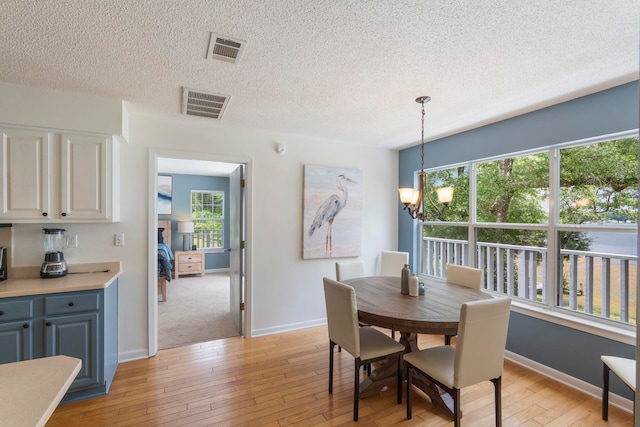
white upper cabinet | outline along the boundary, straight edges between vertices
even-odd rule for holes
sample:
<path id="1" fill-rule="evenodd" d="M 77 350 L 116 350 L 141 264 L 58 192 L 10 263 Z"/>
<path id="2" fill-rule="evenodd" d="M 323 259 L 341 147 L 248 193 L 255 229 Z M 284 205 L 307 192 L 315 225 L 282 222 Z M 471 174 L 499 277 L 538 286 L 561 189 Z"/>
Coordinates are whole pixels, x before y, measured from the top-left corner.
<path id="1" fill-rule="evenodd" d="M 111 137 L 102 135 L 44 131 L 23 128 L 1 127 L 2 145 L 0 152 L 0 220 L 15 222 L 119 222 L 119 204 L 118 171 L 119 156 L 117 143 Z"/>

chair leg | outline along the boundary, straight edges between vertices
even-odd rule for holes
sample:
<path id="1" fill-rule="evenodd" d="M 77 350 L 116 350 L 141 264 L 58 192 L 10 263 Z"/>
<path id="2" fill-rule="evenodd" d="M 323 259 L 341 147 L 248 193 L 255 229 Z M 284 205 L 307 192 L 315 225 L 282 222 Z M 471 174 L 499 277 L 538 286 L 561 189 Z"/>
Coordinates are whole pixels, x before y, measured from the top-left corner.
<path id="1" fill-rule="evenodd" d="M 391 331 L 391 335 L 392 339 L 395 339 L 395 331 L 392 327 Z"/>
<path id="2" fill-rule="evenodd" d="M 460 427 L 461 425 L 461 410 L 460 397 L 461 393 L 460 389 L 456 388 L 455 388 L 452 395 L 454 402 L 454 427 Z"/>
<path id="3" fill-rule="evenodd" d="M 334 342 L 330 340 L 330 353 L 329 374 L 329 394 L 332 394 L 333 376 L 334 358 L 333 356 L 335 344 Z"/>
<path id="4" fill-rule="evenodd" d="M 494 383 L 495 399 L 495 407 L 496 427 L 501 427 L 502 423 L 501 404 L 501 377 L 496 378 L 490 381 Z"/>
<path id="5" fill-rule="evenodd" d="M 402 359 L 402 355 L 401 353 L 398 357 L 397 382 L 397 403 L 400 404 L 402 403 L 402 372 L 401 365 Z"/>
<path id="6" fill-rule="evenodd" d="M 603 362 L 603 380 L 602 403 L 602 420 L 608 420 L 608 408 L 609 386 L 610 370 L 608 366 Z"/>
<path id="7" fill-rule="evenodd" d="M 450 335 L 445 335 L 444 337 L 445 345 L 451 345 L 451 340 L 452 336 Z"/>
<path id="8" fill-rule="evenodd" d="M 354 407 L 353 420 L 358 422 L 359 400 L 359 371 L 361 364 L 360 358 L 355 358 L 355 365 L 354 388 Z"/>
<path id="9" fill-rule="evenodd" d="M 406 375 L 407 381 L 406 379 L 407 405 L 407 419 L 412 419 L 412 377 L 413 373 L 411 367 L 409 363 L 405 362 L 406 368 Z"/>

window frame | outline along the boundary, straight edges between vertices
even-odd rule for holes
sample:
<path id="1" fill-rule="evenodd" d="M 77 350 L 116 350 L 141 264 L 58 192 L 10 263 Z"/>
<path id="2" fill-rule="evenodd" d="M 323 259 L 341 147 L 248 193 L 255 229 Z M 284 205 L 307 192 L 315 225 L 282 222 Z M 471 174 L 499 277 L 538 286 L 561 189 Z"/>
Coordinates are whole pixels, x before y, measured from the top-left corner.
<path id="1" fill-rule="evenodd" d="M 612 331 L 619 331 L 615 338 L 624 341 L 635 335 L 636 326 L 640 319 L 636 319 L 636 325 L 580 312 L 556 304 L 554 299 L 560 285 L 557 280 L 558 260 L 557 236 L 559 232 L 577 230 L 595 232 L 618 232 L 638 234 L 638 224 L 560 224 L 559 211 L 560 160 L 559 155 L 561 149 L 632 137 L 639 137 L 638 129 L 620 132 L 516 152 L 504 153 L 500 155 L 442 166 L 428 170 L 427 172 L 453 168 L 465 165 L 469 167 L 469 222 L 423 221 L 417 228 L 417 236 L 420 272 L 425 275 L 425 256 L 422 241 L 427 226 L 455 225 L 468 227 L 468 252 L 465 257 L 475 267 L 477 262 L 477 249 L 476 230 L 483 228 L 507 228 L 523 230 L 543 230 L 547 232 L 547 253 L 548 253 L 546 277 L 547 289 L 547 302 L 538 302 L 517 298 L 513 300 L 515 307 L 519 307 L 520 311 L 545 320 L 554 321 L 575 328 L 588 330 L 598 335 L 610 337 Z M 549 222 L 545 224 L 491 223 L 477 221 L 477 164 L 490 161 L 544 152 L 549 153 Z M 489 290 L 484 290 L 491 293 L 499 293 Z M 636 344 L 634 338 L 632 344 Z"/>
<path id="2" fill-rule="evenodd" d="M 224 238 L 225 230 L 225 192 L 222 190 L 202 190 L 192 189 L 190 193 L 190 217 L 192 222 L 203 221 L 210 221 L 212 224 L 217 222 L 221 224 L 220 228 L 221 240 L 221 245 L 219 246 L 199 247 L 198 250 L 211 251 L 216 251 L 223 250 L 225 246 L 225 236 Z M 195 218 L 193 215 L 193 206 L 194 208 L 193 197 L 194 193 L 209 194 L 215 195 L 216 194 L 220 194 L 222 198 L 222 201 L 220 209 L 221 213 L 221 218 Z M 193 232 L 196 234 L 197 230 Z"/>

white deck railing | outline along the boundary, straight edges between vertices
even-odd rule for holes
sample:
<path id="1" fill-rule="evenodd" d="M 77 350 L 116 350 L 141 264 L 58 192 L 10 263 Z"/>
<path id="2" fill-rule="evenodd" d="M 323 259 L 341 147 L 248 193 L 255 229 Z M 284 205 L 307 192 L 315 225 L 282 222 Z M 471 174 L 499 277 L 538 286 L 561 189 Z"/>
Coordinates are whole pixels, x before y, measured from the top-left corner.
<path id="1" fill-rule="evenodd" d="M 193 234 L 193 244 L 200 248 L 208 248 L 221 247 L 223 242 L 222 231 L 220 230 L 196 230 Z"/>
<path id="2" fill-rule="evenodd" d="M 562 274 L 558 281 L 562 284 L 553 305 L 605 318 L 636 324 L 635 315 L 637 256 L 569 250 L 561 250 L 562 262 Z M 477 267 L 483 270 L 483 288 L 521 299 L 548 304 L 550 288 L 547 284 L 547 248 L 478 242 L 476 250 Z M 424 274 L 446 279 L 446 265 L 450 263 L 462 265 L 474 264 L 467 262 L 468 241 L 423 237 Z"/>

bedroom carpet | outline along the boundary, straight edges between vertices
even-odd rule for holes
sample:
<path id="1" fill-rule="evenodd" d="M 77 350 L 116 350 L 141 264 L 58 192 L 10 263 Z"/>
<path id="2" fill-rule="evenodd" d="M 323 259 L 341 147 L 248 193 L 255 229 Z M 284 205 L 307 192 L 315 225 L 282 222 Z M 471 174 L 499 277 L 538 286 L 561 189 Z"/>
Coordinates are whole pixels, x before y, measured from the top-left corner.
<path id="1" fill-rule="evenodd" d="M 231 337 L 239 335 L 232 318 L 229 308 L 229 297 L 230 287 L 229 273 L 206 273 L 204 277 L 196 276 L 184 276 L 167 283 L 167 302 L 158 302 L 158 348 L 163 349 Z"/>

